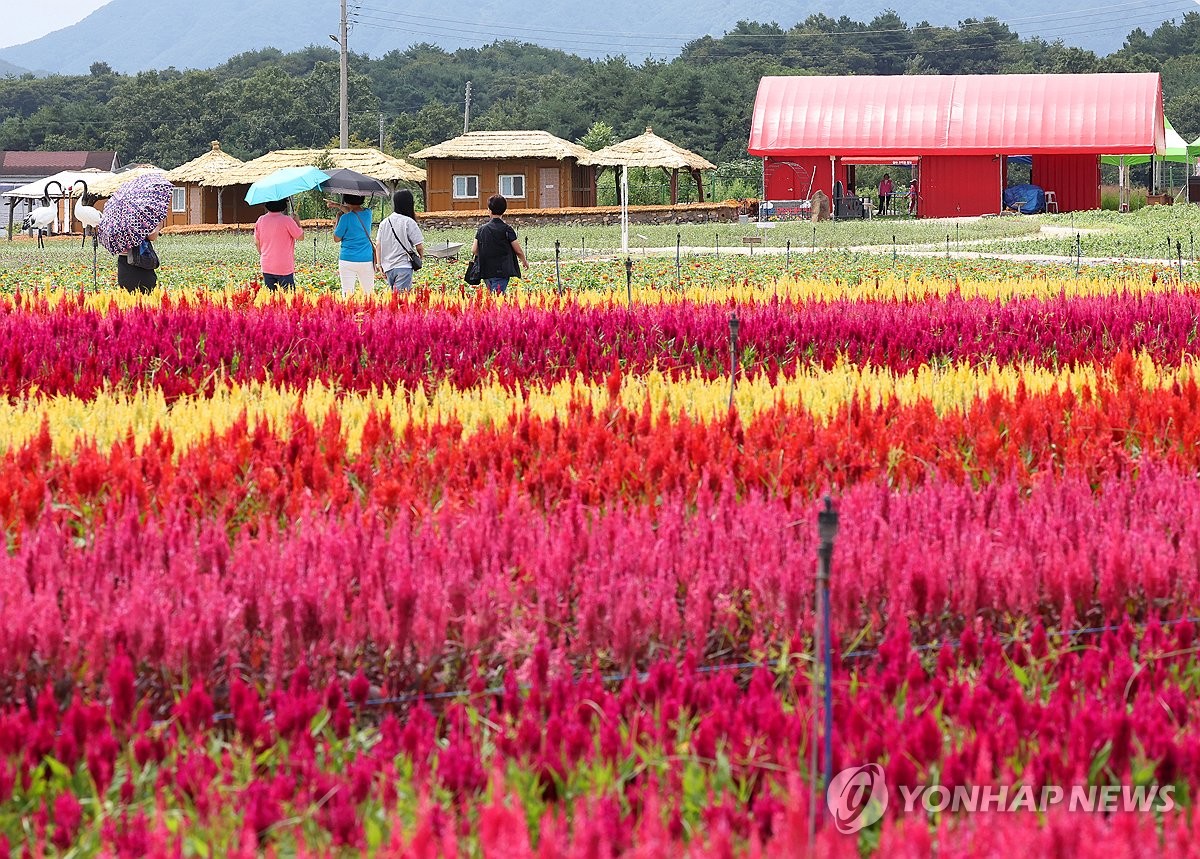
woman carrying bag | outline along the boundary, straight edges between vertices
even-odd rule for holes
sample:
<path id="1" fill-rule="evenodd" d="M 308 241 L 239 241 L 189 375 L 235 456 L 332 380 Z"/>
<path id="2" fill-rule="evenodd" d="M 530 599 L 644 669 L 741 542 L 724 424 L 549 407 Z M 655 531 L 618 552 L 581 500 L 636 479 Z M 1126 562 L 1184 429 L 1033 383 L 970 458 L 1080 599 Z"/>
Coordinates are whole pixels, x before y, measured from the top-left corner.
<path id="1" fill-rule="evenodd" d="M 365 294 L 374 294 L 374 274 L 377 261 L 375 246 L 371 238 L 372 212 L 363 208 L 364 196 L 343 194 L 341 204 L 330 200 L 327 205 L 342 212 L 334 231 L 333 241 L 340 244 L 338 268 L 343 298 L 348 298 L 355 293 L 356 283 L 361 285 Z"/>
<path id="2" fill-rule="evenodd" d="M 503 294 L 511 278 L 520 278 L 521 268 L 528 270 L 528 263 L 514 230 L 501 219 L 507 208 L 506 198 L 497 194 L 488 198 L 488 208 L 493 218 L 478 229 L 472 247 L 472 256 L 478 263 L 479 275 L 492 293 Z"/>
<path id="3" fill-rule="evenodd" d="M 379 254 L 378 270 L 383 273 L 389 285 L 394 291 L 401 292 L 411 288 L 414 272 L 422 266 L 424 252 L 423 235 L 415 219 L 414 199 L 410 190 L 398 190 L 393 197 L 394 212 L 380 223 L 376 238 Z"/>

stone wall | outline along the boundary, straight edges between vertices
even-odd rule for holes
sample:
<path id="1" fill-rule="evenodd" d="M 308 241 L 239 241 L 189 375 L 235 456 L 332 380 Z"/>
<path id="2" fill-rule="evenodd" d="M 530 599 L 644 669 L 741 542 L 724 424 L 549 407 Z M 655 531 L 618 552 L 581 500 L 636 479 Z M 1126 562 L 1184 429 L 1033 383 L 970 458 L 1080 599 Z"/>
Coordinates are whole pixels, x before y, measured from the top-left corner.
<path id="1" fill-rule="evenodd" d="M 630 224 L 698 224 L 714 222 L 737 222 L 739 213 L 739 204 L 736 200 L 718 203 L 688 204 L 657 206 L 632 206 L 628 208 Z M 620 207 L 583 207 L 552 209 L 510 209 L 504 216 L 505 221 L 515 227 L 566 224 L 581 226 L 601 225 L 611 226 L 620 224 Z M 440 230 L 475 227 L 490 216 L 486 210 L 471 212 L 439 212 L 417 213 L 417 220 L 423 229 Z"/>

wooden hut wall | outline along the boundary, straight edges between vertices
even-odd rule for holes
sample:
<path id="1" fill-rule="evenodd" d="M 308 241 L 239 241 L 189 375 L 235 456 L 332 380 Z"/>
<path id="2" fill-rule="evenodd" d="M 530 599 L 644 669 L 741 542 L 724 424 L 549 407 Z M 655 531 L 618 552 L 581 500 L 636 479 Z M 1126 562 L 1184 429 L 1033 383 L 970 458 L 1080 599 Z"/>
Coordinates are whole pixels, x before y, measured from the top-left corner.
<path id="1" fill-rule="evenodd" d="M 181 225 L 218 224 L 218 188 L 191 183 L 180 183 L 177 187 L 185 189 L 186 199 L 183 212 L 169 212 L 167 222 L 169 226 Z M 248 186 L 244 185 L 225 186 L 222 193 L 221 206 L 222 222 L 226 224 L 240 224 L 254 223 L 265 210 L 260 206 L 252 206 L 246 203 L 244 199 Z"/>
<path id="2" fill-rule="evenodd" d="M 428 190 L 427 211 L 466 211 L 486 209 L 488 197 L 500 191 L 500 176 L 505 175 L 524 175 L 525 197 L 507 196 L 509 209 L 550 208 L 593 205 L 592 186 L 592 167 L 579 167 L 574 159 L 541 159 L 429 159 L 426 164 Z M 473 199 L 454 199 L 453 194 L 454 176 L 478 176 L 478 197 Z"/>

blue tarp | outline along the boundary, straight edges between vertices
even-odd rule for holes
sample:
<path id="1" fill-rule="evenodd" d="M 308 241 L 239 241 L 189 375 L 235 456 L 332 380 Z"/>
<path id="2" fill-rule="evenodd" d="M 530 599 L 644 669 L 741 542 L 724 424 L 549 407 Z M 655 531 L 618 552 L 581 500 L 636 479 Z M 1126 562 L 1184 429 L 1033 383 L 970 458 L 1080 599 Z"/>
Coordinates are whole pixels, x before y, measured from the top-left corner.
<path id="1" fill-rule="evenodd" d="M 1003 203 L 1005 209 L 1011 209 L 1015 207 L 1018 212 L 1025 214 L 1035 214 L 1045 210 L 1045 192 L 1041 187 L 1029 184 L 1011 186 L 1003 191 Z"/>

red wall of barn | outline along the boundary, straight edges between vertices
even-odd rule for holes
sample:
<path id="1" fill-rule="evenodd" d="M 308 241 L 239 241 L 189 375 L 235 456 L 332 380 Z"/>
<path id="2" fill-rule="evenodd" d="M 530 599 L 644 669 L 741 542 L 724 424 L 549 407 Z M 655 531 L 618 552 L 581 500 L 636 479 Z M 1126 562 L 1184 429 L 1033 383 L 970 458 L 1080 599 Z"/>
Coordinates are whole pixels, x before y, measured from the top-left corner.
<path id="1" fill-rule="evenodd" d="M 1002 163 L 999 158 L 991 156 L 923 156 L 919 165 L 919 195 L 918 210 L 920 217 L 946 217 L 994 214 L 1000 212 L 1003 188 Z"/>
<path id="2" fill-rule="evenodd" d="M 1094 155 L 1034 155 L 1032 164 L 1031 183 L 1054 193 L 1060 212 L 1100 209 L 1101 202 L 1099 158 Z"/>
<path id="3" fill-rule="evenodd" d="M 768 157 L 764 159 L 764 174 L 765 196 L 766 200 L 808 200 L 818 189 L 832 197 L 833 176 L 831 159 L 827 156 L 800 156 L 776 158 Z"/>

